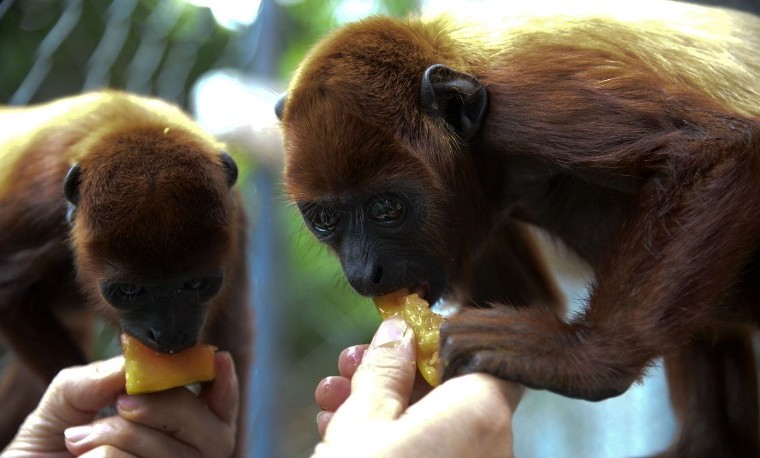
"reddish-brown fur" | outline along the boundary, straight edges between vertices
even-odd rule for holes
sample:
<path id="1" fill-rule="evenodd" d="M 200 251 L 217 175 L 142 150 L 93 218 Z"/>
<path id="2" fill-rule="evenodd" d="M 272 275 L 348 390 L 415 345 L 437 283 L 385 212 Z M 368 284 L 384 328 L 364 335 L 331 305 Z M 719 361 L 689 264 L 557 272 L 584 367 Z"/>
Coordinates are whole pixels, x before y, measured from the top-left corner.
<path id="1" fill-rule="evenodd" d="M 451 289 L 466 288 L 472 271 L 502 279 L 502 292 L 494 291 L 493 279 L 485 296 L 504 298 L 522 284 L 509 285 L 511 264 L 537 265 L 530 250 L 485 269 L 478 258 L 487 237 L 515 237 L 514 231 L 490 232 L 507 217 L 544 227 L 588 261 L 597 274 L 586 309 L 567 321 L 540 303 L 551 302 L 551 294 L 522 291 L 537 307 L 469 309 L 450 319 L 443 329 L 442 348 L 446 377 L 481 370 L 534 387 L 591 400 L 618 395 L 640 379 L 656 358 L 664 357 L 680 432 L 667 456 L 759 456 L 756 376 L 751 341 L 758 317 L 760 269 L 760 53 L 757 38 L 760 22 L 751 16 L 715 9 L 659 3 L 640 7 L 654 17 L 649 22 L 602 15 L 505 26 L 496 42 L 479 41 L 446 20 L 419 21 L 376 18 L 347 26 L 317 45 L 294 77 L 282 114 L 287 159 L 285 177 L 290 195 L 298 204 L 324 198 L 342 199 L 394 178 L 422 184 L 430 196 L 431 215 L 420 227 L 445 264 L 455 266 Z M 437 63 L 476 77 L 486 88 L 490 102 L 481 128 L 470 142 L 459 141 L 448 127 L 421 108 L 419 92 L 423 71 Z"/>
<path id="2" fill-rule="evenodd" d="M 251 345 L 248 299 L 248 277 L 246 257 L 246 218 L 238 189 L 230 189 L 219 155 L 222 147 L 178 109 L 161 101 L 115 92 L 99 92 L 57 101 L 47 105 L 0 109 L 0 118 L 10 131 L 0 134 L 0 309 L 0 332 L 9 351 L 17 357 L 0 387 L 3 414 L 0 420 L 0 444 L 10 440 L 22 418 L 33 407 L 46 383 L 63 367 L 85 363 L 91 353 L 91 331 L 95 311 L 115 323 L 118 313 L 102 298 L 97 282 L 116 274 L 159 281 L 204 266 L 218 266 L 226 273 L 221 292 L 213 299 L 201 339 L 233 354 L 242 388 L 246 387 Z M 67 223 L 63 179 L 73 162 L 78 162 L 82 171 L 79 203 L 72 228 Z M 238 438 L 246 437 L 244 425 L 240 422 Z M 113 191 L 131 189 L 129 193 Z"/>

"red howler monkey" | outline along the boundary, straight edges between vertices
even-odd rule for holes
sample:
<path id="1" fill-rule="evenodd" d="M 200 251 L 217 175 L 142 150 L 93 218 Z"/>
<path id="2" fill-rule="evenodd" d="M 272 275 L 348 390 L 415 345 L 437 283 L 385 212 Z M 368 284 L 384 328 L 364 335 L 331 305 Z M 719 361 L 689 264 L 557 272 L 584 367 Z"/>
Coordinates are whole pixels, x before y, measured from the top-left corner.
<path id="1" fill-rule="evenodd" d="M 0 109 L 0 278 L 0 331 L 6 345 L 24 366 L 11 371 L 32 372 L 45 384 L 64 366 L 86 363 L 93 308 L 98 310 L 129 334 L 156 350 L 172 353 L 202 341 L 232 352 L 244 388 L 250 343 L 245 214 L 236 183 L 237 165 L 221 146 L 177 108 L 162 101 L 114 91 L 105 91 L 73 97 L 34 107 Z M 0 419 L 2 439 L 7 441 L 40 392 L 42 384 L 36 389 L 24 388 L 30 394 L 26 405 L 17 405 L 15 412 L 4 409 Z M 12 390 L 34 380 L 5 380 L 6 399 L 19 395 Z"/>
<path id="2" fill-rule="evenodd" d="M 659 356 L 664 358 L 680 433 L 667 456 L 758 456 L 758 399 L 751 341 L 760 307 L 760 19 L 726 10 L 665 2 L 635 4 L 635 11 L 576 12 L 577 2 L 566 2 L 570 11 L 564 14 L 524 15 L 483 24 L 469 24 L 447 17 L 426 20 L 374 18 L 344 27 L 317 45 L 304 60 L 276 111 L 281 118 L 286 151 L 285 185 L 312 232 L 338 255 L 349 282 L 359 293 L 373 297 L 404 288 L 421 292 L 428 301 L 469 293 L 472 306 L 448 320 L 441 331 L 444 379 L 476 370 L 576 398 L 599 400 L 624 393 Z M 584 312 L 566 319 L 551 306 L 556 297 L 520 223 L 530 223 L 546 229 L 588 261 L 595 270 L 595 280 Z M 519 309 L 494 302 L 533 304 Z M 507 255 L 507 246 L 522 247 Z"/>

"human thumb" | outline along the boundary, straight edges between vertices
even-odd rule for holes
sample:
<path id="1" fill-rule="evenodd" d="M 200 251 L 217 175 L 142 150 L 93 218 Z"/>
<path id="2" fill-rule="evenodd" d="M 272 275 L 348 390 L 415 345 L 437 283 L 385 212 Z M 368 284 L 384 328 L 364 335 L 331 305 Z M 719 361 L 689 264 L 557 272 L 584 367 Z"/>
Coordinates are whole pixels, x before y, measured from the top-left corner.
<path id="1" fill-rule="evenodd" d="M 338 410 L 332 420 L 327 432 L 341 429 L 340 423 L 344 421 L 354 424 L 358 421 L 377 419 L 394 419 L 399 417 L 408 405 L 416 373 L 415 358 L 414 333 L 411 327 L 400 317 L 390 317 L 381 324 L 352 379 L 350 396 Z"/>

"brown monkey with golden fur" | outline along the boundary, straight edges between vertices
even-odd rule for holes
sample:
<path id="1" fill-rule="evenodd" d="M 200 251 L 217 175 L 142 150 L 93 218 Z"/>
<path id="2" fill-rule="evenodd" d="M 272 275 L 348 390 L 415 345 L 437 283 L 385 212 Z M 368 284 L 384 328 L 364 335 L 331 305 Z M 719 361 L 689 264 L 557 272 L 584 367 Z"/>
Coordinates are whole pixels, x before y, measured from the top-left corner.
<path id="1" fill-rule="evenodd" d="M 0 335 L 15 359 L 8 368 L 0 388 L 4 406 L 0 426 L 0 439 L 7 442 L 53 376 L 63 367 L 84 363 L 91 352 L 94 311 L 99 312 L 122 330 L 155 350 L 172 354 L 202 341 L 230 351 L 236 363 L 241 387 L 246 387 L 251 339 L 248 300 L 248 271 L 246 257 L 246 219 L 239 191 L 234 186 L 238 172 L 236 164 L 217 141 L 204 132 L 179 109 L 163 101 L 114 91 L 104 91 L 63 99 L 44 105 L 0 110 L 0 324 Z M 238 427 L 238 441 L 245 434 L 242 424 Z"/>
<path id="2" fill-rule="evenodd" d="M 634 2 L 629 10 L 617 2 L 599 2 L 586 9 L 578 2 L 558 2 L 556 11 L 538 2 L 527 2 L 538 11 L 474 23 L 449 17 L 401 20 L 374 18 L 346 26 L 319 43 L 305 59 L 277 110 L 282 122 L 287 158 L 285 176 L 287 188 L 313 233 L 339 256 L 349 282 L 362 295 L 377 296 L 401 289 L 417 291 L 429 301 L 470 298 L 466 308 L 443 325 L 441 343 L 444 378 L 479 371 L 576 398 L 598 401 L 625 392 L 659 356 L 664 359 L 679 428 L 677 440 L 664 456 L 759 456 L 758 400 L 752 342 L 760 307 L 760 22 L 755 16 L 721 9 L 661 2 Z M 542 227 L 584 258 L 596 272 L 585 310 L 569 318 L 557 312 L 555 292 L 523 226 L 524 222 Z"/>

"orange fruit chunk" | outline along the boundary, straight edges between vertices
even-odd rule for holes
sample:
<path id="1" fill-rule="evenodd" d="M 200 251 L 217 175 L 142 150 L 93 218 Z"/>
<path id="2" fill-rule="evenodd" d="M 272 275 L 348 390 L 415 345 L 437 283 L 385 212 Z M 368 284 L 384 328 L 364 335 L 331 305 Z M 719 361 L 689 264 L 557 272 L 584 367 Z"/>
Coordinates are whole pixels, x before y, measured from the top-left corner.
<path id="1" fill-rule="evenodd" d="M 430 385 L 436 387 L 440 382 L 440 367 L 439 352 L 440 328 L 443 321 L 443 317 L 431 311 L 427 302 L 416 294 L 407 295 L 405 291 L 399 291 L 385 295 L 372 298 L 383 319 L 393 316 L 400 316 L 411 326 L 415 333 L 416 345 L 416 359 L 419 372 Z"/>
<path id="2" fill-rule="evenodd" d="M 214 355 L 216 347 L 209 345 L 199 344 L 175 354 L 166 354 L 153 350 L 127 334 L 121 334 L 121 341 L 125 361 L 126 385 L 127 395 L 155 392 L 188 385 L 193 383 L 214 380 Z"/>

